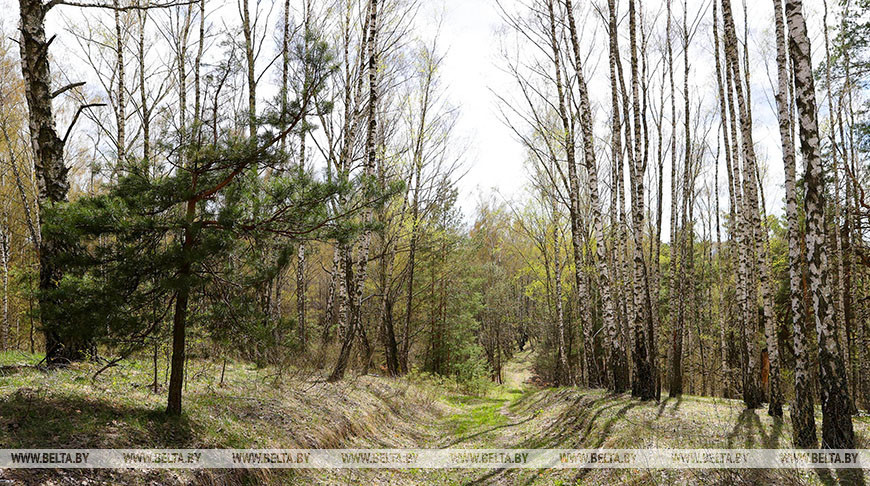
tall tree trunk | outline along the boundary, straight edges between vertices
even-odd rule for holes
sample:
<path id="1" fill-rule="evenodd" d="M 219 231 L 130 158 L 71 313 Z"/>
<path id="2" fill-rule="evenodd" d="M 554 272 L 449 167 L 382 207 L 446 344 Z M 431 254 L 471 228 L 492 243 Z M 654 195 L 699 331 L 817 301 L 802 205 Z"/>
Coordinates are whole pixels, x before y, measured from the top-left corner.
<path id="1" fill-rule="evenodd" d="M 806 165 L 804 182 L 806 190 L 805 205 L 807 226 L 806 234 L 809 274 L 813 311 L 818 337 L 819 363 L 819 377 L 823 418 L 822 447 L 838 449 L 851 449 L 855 445 L 849 397 L 842 354 L 837 341 L 830 304 L 830 288 L 828 278 L 828 260 L 824 250 L 824 210 L 825 204 L 824 185 L 814 81 L 810 53 L 810 43 L 803 14 L 801 0 L 785 0 L 785 12 L 788 26 L 790 51 L 794 70 L 794 85 L 799 118 L 801 149 Z"/>
<path id="2" fill-rule="evenodd" d="M 658 323 L 657 314 L 657 293 L 652 286 L 654 279 L 654 272 L 650 270 L 651 262 L 646 262 L 644 266 L 645 275 L 644 279 L 645 291 L 646 321 L 645 332 L 647 341 L 648 359 L 654 390 L 654 398 L 659 401 L 661 393 L 661 383 L 658 360 L 658 348 L 656 327 Z M 640 57 L 641 75 L 640 79 L 641 93 L 641 115 L 642 153 L 641 160 L 643 169 L 640 171 L 642 182 L 648 165 L 649 155 L 649 131 L 647 122 L 648 96 L 648 70 L 647 55 L 648 37 L 645 33 L 645 27 L 643 6 L 641 2 L 639 11 Z M 650 243 L 651 250 L 654 245 Z M 652 227 L 649 231 L 652 235 Z"/>
<path id="3" fill-rule="evenodd" d="M 349 307 L 349 331 L 341 350 L 338 361 L 328 380 L 332 382 L 341 380 L 345 372 L 354 334 L 358 332 L 363 348 L 364 367 L 368 367 L 371 356 L 371 351 L 362 321 L 362 296 L 368 262 L 371 231 L 367 229 L 361 237 L 360 246 L 357 257 L 357 270 L 353 269 L 352 251 L 345 249 L 345 268 Z M 367 36 L 369 92 L 368 107 L 368 122 L 366 138 L 366 152 L 365 173 L 369 181 L 373 175 L 377 153 L 377 120 L 378 90 L 378 45 L 377 41 L 378 27 L 378 0 L 371 0 L 368 6 L 368 14 L 367 25 L 369 29 Z M 372 211 L 369 205 L 363 215 L 364 224 L 370 224 L 372 217 Z M 371 191 L 365 190 L 365 198 L 370 195 Z"/>
<path id="4" fill-rule="evenodd" d="M 638 63 L 636 34 L 637 26 L 635 0 L 629 0 L 629 35 L 631 63 L 632 106 L 634 135 L 633 134 L 634 148 L 629 150 L 629 173 L 632 196 L 632 225 L 634 249 L 633 253 L 634 267 L 634 303 L 633 324 L 634 350 L 633 354 L 634 370 L 632 389 L 632 395 L 645 400 L 654 399 L 656 394 L 654 371 L 650 357 L 648 330 L 651 326 L 647 323 L 652 317 L 648 276 L 643 249 L 644 193 L 644 176 L 646 167 L 640 154 L 642 149 L 640 131 L 641 122 Z"/>
<path id="5" fill-rule="evenodd" d="M 565 150 L 568 173 L 569 213 L 571 226 L 573 255 L 575 262 L 575 280 L 579 297 L 578 301 L 584 338 L 584 353 L 586 360 L 587 386 L 597 386 L 600 379 L 594 356 L 594 341 L 592 314 L 588 304 L 588 291 L 583 273 L 580 217 L 579 210 L 579 182 L 576 169 L 576 154 L 574 124 L 568 112 L 566 94 L 562 76 L 562 56 L 556 31 L 557 20 L 555 15 L 554 0 L 548 0 L 547 5 L 549 16 L 549 28 L 551 48 L 553 55 L 555 80 L 558 99 L 558 112 L 562 125 L 562 143 Z M 560 330 L 560 344 L 564 337 Z M 561 309 L 561 303 L 557 303 L 557 307 Z"/>
<path id="6" fill-rule="evenodd" d="M 384 351 L 385 368 L 388 376 L 397 376 L 399 372 L 398 351 L 393 319 L 393 306 L 394 300 L 392 290 L 393 269 L 396 253 L 396 245 L 389 233 L 392 220 L 388 219 L 386 204 L 378 208 L 378 219 L 382 225 L 379 231 L 380 248 L 379 271 L 380 303 L 380 330 L 379 334 Z M 387 160 L 381 157 L 378 164 L 378 181 L 379 189 L 384 193 L 387 189 Z M 400 214 L 400 219 L 404 216 L 407 195 L 404 197 Z M 402 218 L 398 224 L 402 226 Z"/>
<path id="7" fill-rule="evenodd" d="M 827 93 L 830 123 L 837 128 L 831 127 L 830 134 L 834 198 L 831 204 L 832 225 L 829 231 L 833 236 L 831 246 L 836 272 L 836 297 L 833 301 L 834 309 L 834 323 L 842 347 L 845 343 L 845 358 L 847 365 L 847 369 L 851 369 L 852 359 L 852 328 L 850 316 L 847 312 L 849 294 L 846 290 L 845 282 L 847 271 L 844 265 L 845 254 L 843 241 L 847 234 L 843 229 L 840 221 L 841 206 L 839 168 L 841 164 L 844 168 L 848 163 L 848 152 L 841 147 L 847 143 L 842 131 L 842 112 L 843 96 L 841 92 L 835 110 L 832 89 L 830 47 L 827 22 L 828 12 L 827 1 L 823 1 L 823 24 L 825 55 L 825 82 Z M 852 407 L 853 413 L 857 412 L 854 402 L 855 387 L 854 382 L 854 376 L 847 375 L 847 382 L 850 386 Z M 844 67 L 849 73 L 847 48 L 843 48 L 844 56 Z M 838 144 L 836 135 L 838 131 L 841 135 L 842 145 Z M 850 89 L 848 78 L 844 85 L 844 89 Z M 841 336 L 845 331 L 845 341 Z"/>
<path id="8" fill-rule="evenodd" d="M 672 2 L 668 0 L 666 4 L 667 17 L 666 26 L 666 51 L 667 69 L 670 93 L 671 131 L 670 145 L 671 173 L 670 190 L 671 194 L 670 217 L 670 228 L 671 258 L 669 279 L 669 319 L 672 326 L 672 345 L 670 353 L 671 362 L 670 377 L 670 389 L 677 389 L 674 382 L 677 355 L 681 356 L 683 325 L 684 299 L 680 298 L 683 279 L 678 274 L 682 267 L 681 262 L 683 255 L 679 236 L 678 210 L 680 197 L 678 191 L 676 134 L 677 130 L 676 95 L 674 77 L 674 64 L 672 44 Z M 679 383 L 680 393 L 683 386 Z M 679 382 L 683 381 L 680 375 Z"/>
<path id="9" fill-rule="evenodd" d="M 570 36 L 577 80 L 580 105 L 580 122 L 584 153 L 584 164 L 586 172 L 596 243 L 596 258 L 598 287 L 602 298 L 603 310 L 602 316 L 608 343 L 608 368 L 618 368 L 611 373 L 612 377 L 627 374 L 624 345 L 617 331 L 617 324 L 615 314 L 613 288 L 610 278 L 610 270 L 607 265 L 606 242 L 598 183 L 598 166 L 596 160 L 594 141 L 594 126 L 588 88 L 583 70 L 583 66 L 572 1 L 566 0 L 566 6 Z"/>
<path id="10" fill-rule="evenodd" d="M 659 329 L 661 322 L 659 305 L 662 269 L 661 260 L 661 240 L 664 198 L 663 200 L 664 182 L 664 137 L 663 133 L 665 98 L 665 82 L 668 71 L 662 70 L 661 88 L 659 94 L 659 110 L 656 123 L 658 144 L 656 144 L 658 181 L 657 182 L 656 217 L 654 237 L 651 246 L 655 249 L 651 250 L 652 287 L 655 293 L 653 298 L 655 325 Z M 656 400 L 660 399 L 662 385 L 661 381 L 662 372 L 656 372 Z M 658 347 L 657 341 L 653 340 L 654 346 Z M 658 362 L 655 368 L 659 369 Z"/>
<path id="11" fill-rule="evenodd" d="M 678 299 L 677 306 L 677 318 L 673 331 L 672 364 L 670 378 L 669 396 L 674 397 L 680 396 L 683 392 L 682 358 L 683 350 L 683 337 L 685 333 L 686 302 L 692 302 L 692 284 L 689 280 L 693 278 L 689 269 L 693 251 L 691 247 L 691 222 L 689 218 L 689 207 L 692 203 L 691 193 L 693 189 L 690 184 L 692 177 L 691 144 L 688 81 L 689 66 L 688 59 L 688 31 L 686 27 L 686 12 L 684 12 L 683 21 L 683 44 L 685 64 L 684 75 L 684 143 L 685 147 L 684 160 L 683 188 L 681 202 L 681 218 L 680 227 L 675 230 L 678 256 L 677 292 L 674 298 Z M 672 126 L 674 130 L 672 142 L 673 155 L 671 160 L 676 161 L 676 136 L 675 129 L 676 119 L 673 115 Z M 671 1 L 667 4 L 668 15 L 668 31 L 670 31 L 671 13 Z M 672 81 L 673 71 L 671 59 L 669 69 Z M 668 36 L 668 50 L 670 50 L 670 36 Z"/>
<path id="12" fill-rule="evenodd" d="M 688 82 L 690 70 L 689 55 L 690 39 L 689 35 L 687 2 L 684 2 L 683 19 L 683 30 L 684 74 L 683 86 L 684 104 L 684 181 L 683 194 L 684 218 L 682 226 L 683 253 L 685 262 L 684 281 L 686 288 L 685 297 L 688 302 L 688 307 L 686 312 L 689 322 L 695 322 L 697 334 L 697 345 L 702 373 L 702 379 L 706 378 L 706 367 L 704 361 L 704 350 L 699 327 L 698 310 L 698 293 L 695 280 L 694 220 L 696 168 L 696 164 L 693 160 L 693 149 L 690 119 L 690 99 Z M 680 372 L 682 382 L 682 368 Z"/>
<path id="13" fill-rule="evenodd" d="M 756 176 L 756 162 L 753 142 L 750 107 L 745 99 L 737 46 L 737 40 L 731 8 L 730 0 L 722 0 L 725 37 L 726 71 L 726 78 L 731 80 L 736 99 L 742 139 L 743 169 L 743 206 L 742 210 L 745 226 L 744 242 L 745 264 L 741 264 L 745 287 L 744 324 L 744 336 L 746 343 L 744 386 L 743 392 L 745 405 L 749 408 L 761 407 L 762 395 L 759 385 L 760 374 L 758 367 L 759 354 L 757 350 L 758 288 L 755 266 L 764 257 L 759 244 L 760 238 L 759 228 L 760 224 Z M 761 280 L 765 279 L 763 270 Z"/>
<path id="14" fill-rule="evenodd" d="M 308 342 L 306 320 L 306 281 L 305 277 L 306 267 L 306 247 L 304 241 L 300 241 L 297 251 L 296 280 L 297 312 L 297 327 L 301 353 L 306 352 Z M 304 174 L 306 169 L 306 139 L 307 129 L 306 122 L 303 118 L 299 135 L 299 162 L 298 169 L 300 175 Z M 307 0 L 303 4 L 303 55 L 308 56 L 308 41 L 310 34 L 310 6 Z M 289 28 L 286 24 L 288 16 L 285 12 L 284 42 L 286 50 L 289 41 L 288 36 Z M 287 96 L 287 89 L 286 81 L 282 79 L 285 96 Z M 285 10 L 289 5 L 285 5 Z"/>
<path id="15" fill-rule="evenodd" d="M 186 328 L 188 307 L 190 295 L 190 278 L 192 274 L 192 252 L 196 237 L 194 222 L 196 215 L 196 202 L 191 200 L 187 202 L 185 212 L 186 224 L 182 242 L 181 261 L 178 271 L 179 287 L 176 291 L 176 296 L 172 330 L 172 355 L 170 361 L 170 374 L 168 390 L 167 414 L 176 416 L 182 413 L 182 392 L 184 384 L 184 370 L 186 358 Z M 184 148 L 189 141 L 186 131 L 187 121 L 186 115 L 187 99 L 186 65 L 188 37 L 191 24 L 191 4 L 185 8 L 185 15 L 181 31 L 175 40 L 176 46 L 178 73 L 178 89 L 179 127 L 180 145 Z M 185 167 L 189 161 L 184 158 L 184 150 L 180 150 L 177 163 Z M 194 177 L 192 191 L 196 192 L 196 181 Z"/>
<path id="16" fill-rule="evenodd" d="M 57 134 L 53 115 L 51 81 L 48 50 L 51 40 L 46 40 L 44 23 L 49 6 L 40 0 L 19 0 L 20 12 L 20 55 L 28 112 L 29 130 L 34 159 L 34 166 L 38 192 L 39 222 L 44 221 L 44 212 L 51 204 L 66 201 L 69 188 L 68 170 L 63 160 L 64 141 Z M 59 365 L 84 358 L 88 344 L 58 331 L 63 322 L 52 322 L 53 317 L 44 314 L 41 321 L 45 332 L 46 362 L 50 365 Z M 40 269 L 39 274 L 40 306 L 50 305 L 45 293 L 54 289 L 61 276 L 61 272 L 54 262 L 60 249 L 55 241 L 42 238 L 38 250 Z"/>
<path id="17" fill-rule="evenodd" d="M 856 87 L 852 79 L 852 72 L 851 49 L 845 46 L 840 46 L 843 53 L 845 100 L 841 96 L 837 117 L 837 124 L 841 140 L 845 140 L 842 104 L 845 101 L 846 111 L 845 115 L 848 116 L 848 141 L 849 151 L 844 156 L 844 170 L 849 170 L 851 175 L 846 178 L 846 199 L 853 198 L 857 207 L 857 197 L 858 192 L 856 175 L 858 171 L 858 144 L 855 138 L 855 131 L 860 125 L 856 121 L 853 105 L 853 92 Z M 844 318 L 848 335 L 854 336 L 853 293 L 856 289 L 852 284 L 853 257 L 852 242 L 861 241 L 861 232 L 856 228 L 860 223 L 861 219 L 855 217 L 861 213 L 857 209 L 851 212 L 846 210 L 844 232 L 846 243 L 843 256 L 846 260 L 844 279 L 845 286 L 844 301 Z M 853 412 L 857 412 L 856 405 L 857 397 L 859 389 L 865 396 L 865 405 L 867 402 L 865 388 L 857 383 L 863 380 L 858 374 L 859 364 L 852 354 L 853 342 L 849 347 L 848 359 L 851 365 L 852 377 Z M 850 12 L 850 3 L 846 3 L 841 22 L 845 24 Z M 860 327 L 866 326 L 866 321 L 857 321 Z M 842 44 L 847 37 L 840 37 Z"/>
<path id="18" fill-rule="evenodd" d="M 425 72 L 425 80 L 420 105 L 420 118 L 416 129 L 412 159 L 413 164 L 408 183 L 409 191 L 413 191 L 411 198 L 411 232 L 409 236 L 409 251 L 407 265 L 408 278 L 406 308 L 399 358 L 400 372 L 407 373 L 409 369 L 408 362 L 411 343 L 411 323 L 413 314 L 414 296 L 414 283 L 418 237 L 420 222 L 420 198 L 422 174 L 424 162 L 424 151 L 426 138 L 426 131 L 434 81 L 435 66 L 427 66 Z"/>
<path id="19" fill-rule="evenodd" d="M 622 245 L 624 241 L 624 233 L 623 229 L 624 219 L 621 215 L 624 210 L 622 169 L 623 159 L 623 153 L 621 143 L 621 124 L 617 71 L 619 52 L 615 1 L 609 0 L 609 9 L 608 27 L 609 35 L 609 58 L 612 118 L 611 123 L 611 163 L 614 167 L 614 177 L 613 194 L 611 198 L 613 220 L 612 225 L 616 230 L 613 253 L 615 254 L 612 270 L 614 278 L 621 273 L 617 270 L 623 257 Z M 608 384 L 611 391 L 615 393 L 621 393 L 629 388 L 629 371 L 625 346 L 619 347 L 613 343 L 623 343 L 621 326 L 618 326 L 615 317 L 613 328 L 607 330 L 608 334 L 609 352 L 608 363 L 610 371 Z"/>

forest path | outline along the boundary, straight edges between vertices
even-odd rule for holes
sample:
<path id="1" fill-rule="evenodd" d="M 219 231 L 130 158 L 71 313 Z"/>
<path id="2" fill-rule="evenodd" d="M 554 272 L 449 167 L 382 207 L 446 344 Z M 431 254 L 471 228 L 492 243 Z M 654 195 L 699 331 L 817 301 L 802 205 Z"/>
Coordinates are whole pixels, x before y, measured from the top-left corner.
<path id="1" fill-rule="evenodd" d="M 503 367 L 503 376 L 504 386 L 521 389 L 531 386 L 528 382 L 533 377 L 533 349 L 529 345 L 526 350 L 518 353 L 507 363 Z"/>
<path id="2" fill-rule="evenodd" d="M 443 421 L 442 437 L 438 444 L 442 447 L 472 448 L 491 447 L 503 447 L 507 444 L 514 444 L 521 440 L 519 433 L 520 426 L 534 418 L 534 414 L 518 414 L 514 409 L 517 404 L 539 389 L 528 382 L 532 375 L 533 351 L 530 349 L 516 354 L 503 368 L 503 382 L 483 397 L 461 395 L 448 398 L 449 402 L 458 408 L 459 412 L 447 416 Z"/>
<path id="3" fill-rule="evenodd" d="M 327 383 L 315 376 L 291 378 L 276 386 L 272 370 L 263 370 L 246 363 L 228 363 L 224 388 L 217 386 L 221 366 L 217 361 L 194 360 L 186 399 L 187 415 L 180 421 L 166 419 L 162 412 L 165 395 L 150 390 L 151 363 L 143 360 L 121 364 L 96 381 L 90 378 L 99 365 L 87 363 L 48 374 L 31 366 L 42 357 L 0 353 L 0 367 L 7 367 L 0 379 L 0 444 L 8 448 L 44 448 L 48 444 L 62 448 L 288 448 L 462 449 L 731 448 L 780 448 L 792 444 L 788 408 L 784 420 L 774 420 L 763 410 L 746 410 L 740 400 L 683 395 L 683 399 L 644 403 L 625 394 L 613 395 L 602 389 L 537 387 L 532 379 L 535 354 L 526 350 L 504 365 L 504 384 L 492 387 L 485 396 L 471 396 L 431 383 L 374 376 L 351 376 L 339 383 Z M 123 470 L 7 470 L 0 470 L 0 479 L 22 484 L 294 484 L 448 485 L 659 484 L 814 484 L 834 483 L 815 473 L 801 470 L 705 470 L 701 477 L 696 470 L 560 469 L 333 469 L 201 471 Z M 870 445 L 870 419 L 863 415 L 853 418 L 860 449 Z"/>

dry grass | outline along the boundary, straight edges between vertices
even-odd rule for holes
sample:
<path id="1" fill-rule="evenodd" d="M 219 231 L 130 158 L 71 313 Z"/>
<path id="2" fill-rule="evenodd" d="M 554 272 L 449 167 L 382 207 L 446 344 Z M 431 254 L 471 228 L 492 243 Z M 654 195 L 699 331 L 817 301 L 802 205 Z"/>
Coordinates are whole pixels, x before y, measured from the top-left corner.
<path id="1" fill-rule="evenodd" d="M 351 375 L 342 383 L 326 384 L 320 371 L 259 369 L 247 364 L 229 363 L 223 387 L 219 385 L 220 365 L 205 361 L 192 361 L 185 396 L 185 416 L 170 420 L 163 414 L 165 390 L 152 393 L 149 362 L 130 361 L 92 380 L 95 365 L 78 365 L 67 370 L 48 373 L 29 367 L 37 356 L 0 356 L 0 448 L 38 447 L 171 448 L 425 448 L 446 447 L 471 448 L 630 448 L 653 447 L 698 448 L 787 448 L 791 443 L 789 419 L 775 420 L 762 411 L 745 411 L 740 401 L 687 396 L 658 403 L 637 401 L 626 395 L 611 396 L 602 390 L 540 389 L 528 385 L 530 356 L 526 352 L 505 369 L 505 385 L 493 388 L 487 396 L 467 396 L 416 375 L 413 380 Z M 0 477 L 28 484 L 309 484 L 816 484 L 835 482 L 838 476 L 796 471 L 586 470 L 293 470 L 133 471 L 42 471 L 6 470 Z M 860 447 L 867 447 L 868 418 L 855 418 Z"/>

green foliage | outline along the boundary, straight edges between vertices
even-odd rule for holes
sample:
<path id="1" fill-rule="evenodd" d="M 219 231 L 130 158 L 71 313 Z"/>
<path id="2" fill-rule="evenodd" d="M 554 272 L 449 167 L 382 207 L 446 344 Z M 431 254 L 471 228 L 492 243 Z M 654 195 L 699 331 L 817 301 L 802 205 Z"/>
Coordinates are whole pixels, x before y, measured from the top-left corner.
<path id="1" fill-rule="evenodd" d="M 272 318 L 264 301 L 270 281 L 287 265 L 296 246 L 302 239 L 345 237 L 355 229 L 331 211 L 328 202 L 351 191 L 356 180 L 318 180 L 313 173 L 290 161 L 294 155 L 279 142 L 294 131 L 314 129 L 304 121 L 312 113 L 327 113 L 330 107 L 318 102 L 318 95 L 336 66 L 327 45 L 308 31 L 304 40 L 294 47 L 293 97 L 284 92 L 264 115 L 255 119 L 255 136 L 245 137 L 245 131 L 213 127 L 214 140 L 203 141 L 203 125 L 194 119 L 190 129 L 158 142 L 176 156 L 164 161 L 132 160 L 113 170 L 114 178 L 104 193 L 45 208 L 42 229 L 45 239 L 59 246 L 56 264 L 63 275 L 56 288 L 43 293 L 41 313 L 64 334 L 110 345 L 123 356 L 138 348 L 169 318 L 174 302 L 191 299 L 175 313 L 193 324 L 201 324 L 219 341 L 243 344 L 259 343 L 270 349 L 289 347 L 286 337 L 293 321 Z M 253 352 L 251 357 L 260 361 L 263 353 Z"/>
<path id="2" fill-rule="evenodd" d="M 115 344 L 141 344 L 144 338 L 165 316 L 175 291 L 185 285 L 198 290 L 198 305 L 192 317 L 214 325 L 218 334 L 232 335 L 251 322 L 255 331 L 264 321 L 256 290 L 274 275 L 279 267 L 286 264 L 294 239 L 287 238 L 279 247 L 274 258 L 263 260 L 257 252 L 260 243 L 276 234 L 314 233 L 328 216 L 325 202 L 340 189 L 337 185 L 315 181 L 310 173 L 291 171 L 265 180 L 251 171 L 229 185 L 221 197 L 196 203 L 198 217 L 190 223 L 180 209 L 192 195 L 188 173 L 180 170 L 174 175 L 154 177 L 140 167 L 131 167 L 107 193 L 51 207 L 45 212 L 44 233 L 62 245 L 63 251 L 58 262 L 64 270 L 64 277 L 47 297 L 49 303 L 41 312 L 66 319 L 49 319 L 49 322 L 65 322 L 64 332 Z M 220 153 L 232 156 L 249 145 L 229 142 Z M 197 243 L 188 251 L 183 250 L 185 230 L 193 230 Z M 180 277 L 178 269 L 186 264 L 194 268 L 189 278 Z"/>

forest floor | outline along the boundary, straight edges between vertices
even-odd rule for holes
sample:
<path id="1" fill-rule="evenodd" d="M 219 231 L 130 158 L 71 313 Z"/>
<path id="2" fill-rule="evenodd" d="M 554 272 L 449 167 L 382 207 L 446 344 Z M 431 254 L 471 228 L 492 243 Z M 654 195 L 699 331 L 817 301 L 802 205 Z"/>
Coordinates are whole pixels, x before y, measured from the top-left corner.
<path id="1" fill-rule="evenodd" d="M 392 379 L 375 376 L 351 376 L 337 385 L 324 382 L 321 371 L 258 369 L 246 363 L 229 363 L 222 386 L 220 362 L 191 360 L 185 400 L 185 416 L 168 420 L 163 414 L 165 390 L 153 393 L 151 364 L 146 360 L 125 362 L 92 379 L 98 367 L 88 363 L 49 373 L 32 367 L 40 357 L 26 354 L 0 354 L 0 448 L 518 448 L 775 448 L 791 446 L 790 419 L 774 420 L 762 410 L 746 411 L 740 401 L 689 396 L 644 403 L 625 395 L 611 395 L 602 390 L 539 388 L 531 384 L 531 351 L 526 351 L 506 366 L 503 383 L 482 396 L 467 395 L 448 384 L 423 377 Z M 832 484 L 837 482 L 837 472 L 784 470 L 699 470 L 595 469 L 563 470 L 499 469 L 381 470 L 14 470 L 0 470 L 0 485 L 7 484 L 397 484 Z M 855 417 L 859 448 L 869 448 L 870 418 Z"/>

